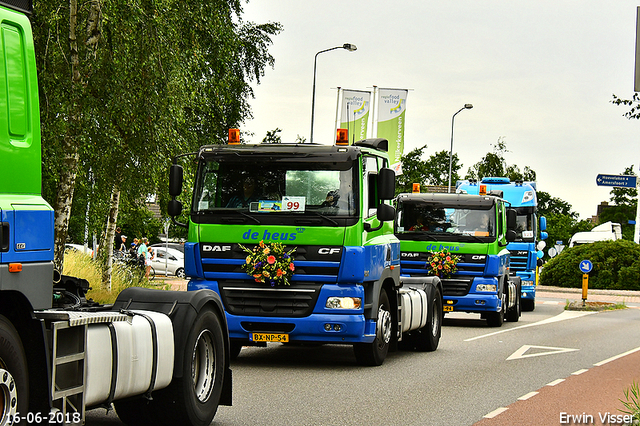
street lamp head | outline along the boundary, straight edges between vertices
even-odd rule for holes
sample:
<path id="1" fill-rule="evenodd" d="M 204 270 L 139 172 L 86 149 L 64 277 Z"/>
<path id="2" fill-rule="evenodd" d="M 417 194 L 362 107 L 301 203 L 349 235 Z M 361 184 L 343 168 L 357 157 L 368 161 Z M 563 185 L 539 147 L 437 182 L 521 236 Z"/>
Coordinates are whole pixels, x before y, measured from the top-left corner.
<path id="1" fill-rule="evenodd" d="M 469 109 L 473 108 L 473 105 L 471 104 L 465 104 L 464 107 L 465 109 Z"/>
<path id="2" fill-rule="evenodd" d="M 350 51 L 351 52 L 356 51 L 357 49 L 356 45 L 348 43 L 344 43 L 342 47 L 346 50 Z"/>

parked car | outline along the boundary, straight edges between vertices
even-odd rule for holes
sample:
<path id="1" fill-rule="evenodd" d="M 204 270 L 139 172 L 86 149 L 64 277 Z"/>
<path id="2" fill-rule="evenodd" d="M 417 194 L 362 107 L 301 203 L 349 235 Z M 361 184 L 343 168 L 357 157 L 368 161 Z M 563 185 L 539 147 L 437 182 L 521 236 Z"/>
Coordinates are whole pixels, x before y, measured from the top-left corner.
<path id="1" fill-rule="evenodd" d="M 91 256 L 93 256 L 93 250 L 89 247 L 85 248 L 83 245 L 70 243 L 66 243 L 65 246 L 65 250 L 71 250 L 76 251 L 87 254 Z"/>
<path id="2" fill-rule="evenodd" d="M 159 247 L 155 245 L 151 247 L 155 254 L 151 264 L 156 274 L 170 275 L 174 275 L 180 278 L 185 278 L 184 261 L 184 254 L 178 250 L 171 248 Z"/>
<path id="3" fill-rule="evenodd" d="M 184 244 L 176 243 L 158 243 L 150 246 L 151 247 L 155 249 L 156 248 L 164 248 L 168 247 L 168 248 L 177 250 L 181 252 L 184 257 Z"/>

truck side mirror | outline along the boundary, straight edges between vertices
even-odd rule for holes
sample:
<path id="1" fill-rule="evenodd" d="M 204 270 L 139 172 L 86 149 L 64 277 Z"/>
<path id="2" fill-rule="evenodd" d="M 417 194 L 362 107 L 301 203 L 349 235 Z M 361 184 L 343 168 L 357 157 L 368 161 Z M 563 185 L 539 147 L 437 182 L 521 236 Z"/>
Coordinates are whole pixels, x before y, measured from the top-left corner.
<path id="1" fill-rule="evenodd" d="M 547 227 L 547 222 L 546 217 L 542 216 L 541 216 L 539 220 L 540 220 L 540 231 L 546 231 Z"/>
<path id="2" fill-rule="evenodd" d="M 378 206 L 377 211 L 377 219 L 381 222 L 393 220 L 395 219 L 395 209 L 391 206 L 383 203 Z"/>
<path id="3" fill-rule="evenodd" d="M 546 232 L 541 232 L 540 235 L 541 240 L 544 240 L 548 238 L 548 233 Z"/>
<path id="4" fill-rule="evenodd" d="M 517 226 L 517 214 L 515 210 L 513 209 L 507 209 L 506 215 L 507 217 L 507 229 L 510 230 L 515 230 Z M 515 236 L 514 239 L 515 241 Z"/>
<path id="5" fill-rule="evenodd" d="M 183 167 L 173 163 L 170 167 L 169 176 L 169 193 L 172 197 L 176 197 L 180 195 L 182 191 L 183 175 Z"/>
<path id="6" fill-rule="evenodd" d="M 373 232 L 381 229 L 385 221 L 395 220 L 395 209 L 391 206 L 387 204 L 381 203 L 377 209 L 377 218 L 380 224 L 373 229 L 369 223 L 364 223 L 364 230 L 367 232 Z"/>
<path id="7" fill-rule="evenodd" d="M 167 209 L 168 215 L 174 218 L 178 216 L 182 213 L 182 203 L 175 199 L 173 199 L 168 202 Z"/>
<path id="8" fill-rule="evenodd" d="M 386 168 L 379 169 L 378 178 L 377 187 L 378 185 L 378 198 L 382 200 L 389 200 L 395 198 L 395 173 L 392 169 Z M 391 220 L 390 218 L 385 220 Z"/>
<path id="9" fill-rule="evenodd" d="M 515 241 L 517 236 L 516 232 L 512 229 L 508 229 L 506 233 L 506 238 L 507 242 L 511 242 Z"/>

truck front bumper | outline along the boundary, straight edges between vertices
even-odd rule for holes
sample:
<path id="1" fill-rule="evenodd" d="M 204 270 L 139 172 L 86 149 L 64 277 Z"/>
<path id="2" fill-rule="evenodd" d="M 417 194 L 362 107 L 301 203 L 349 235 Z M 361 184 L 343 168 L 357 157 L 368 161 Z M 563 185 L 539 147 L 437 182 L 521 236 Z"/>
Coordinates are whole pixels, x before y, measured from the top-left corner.
<path id="1" fill-rule="evenodd" d="M 369 343 L 374 340 L 376 331 L 376 320 L 364 318 L 364 308 L 343 310 L 326 308 L 325 304 L 328 297 L 332 296 L 351 297 L 360 297 L 364 305 L 364 291 L 362 286 L 350 285 L 325 284 L 322 288 L 316 304 L 311 315 L 303 317 L 266 316 L 252 315 L 235 315 L 225 311 L 230 338 L 251 341 L 254 333 L 285 335 L 288 341 L 335 343 Z M 211 289 L 220 294 L 217 281 L 201 280 L 193 280 L 188 283 L 187 290 Z"/>

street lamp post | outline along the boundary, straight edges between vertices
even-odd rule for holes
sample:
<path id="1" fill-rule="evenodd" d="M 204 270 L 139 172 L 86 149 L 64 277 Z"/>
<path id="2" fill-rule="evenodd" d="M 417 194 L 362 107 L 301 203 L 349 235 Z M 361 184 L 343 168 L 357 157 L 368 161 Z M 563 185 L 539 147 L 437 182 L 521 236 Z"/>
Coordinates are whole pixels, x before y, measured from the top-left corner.
<path id="1" fill-rule="evenodd" d="M 354 44 L 346 43 L 341 46 L 338 46 L 320 51 L 315 54 L 314 62 L 313 77 L 313 84 L 312 103 L 311 120 L 310 143 L 313 143 L 314 115 L 315 104 L 316 80 L 316 72 L 317 58 L 319 54 L 338 49 L 344 49 L 351 52 L 357 50 L 357 48 Z"/>
<path id="2" fill-rule="evenodd" d="M 452 162 L 453 140 L 454 119 L 457 114 L 466 109 L 470 109 L 473 108 L 473 104 L 466 104 L 452 116 L 452 121 L 451 140 L 451 144 L 449 158 L 449 163 L 448 186 L 448 193 L 452 192 L 451 191 L 451 187 L 452 167 Z"/>

